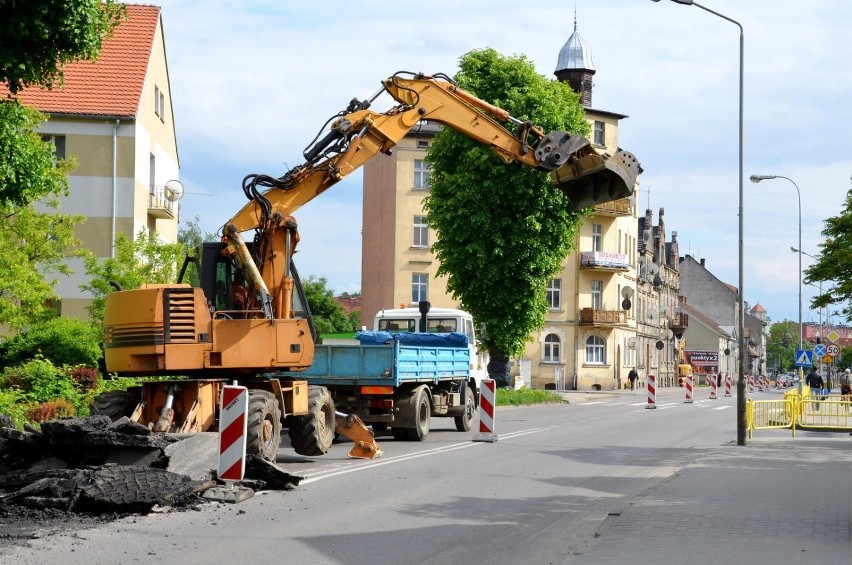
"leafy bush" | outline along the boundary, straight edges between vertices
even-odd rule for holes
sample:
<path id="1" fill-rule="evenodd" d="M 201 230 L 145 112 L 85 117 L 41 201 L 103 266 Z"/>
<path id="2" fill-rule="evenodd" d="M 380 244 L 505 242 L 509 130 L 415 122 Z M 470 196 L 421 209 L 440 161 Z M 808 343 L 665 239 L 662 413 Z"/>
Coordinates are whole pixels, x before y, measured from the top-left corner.
<path id="1" fill-rule="evenodd" d="M 27 411 L 26 416 L 29 421 L 39 423 L 66 417 L 72 417 L 77 415 L 77 411 L 74 405 L 63 399 L 57 399 L 41 403 L 30 407 Z"/>
<path id="2" fill-rule="evenodd" d="M 82 392 L 87 393 L 96 390 L 100 384 L 100 376 L 97 370 L 90 367 L 80 365 L 70 370 L 69 375 L 79 386 Z"/>
<path id="3" fill-rule="evenodd" d="M 26 415 L 28 407 L 28 403 L 24 394 L 19 388 L 4 388 L 0 387 L 0 414 L 4 414 L 12 418 L 17 428 L 20 430 L 27 419 Z"/>
<path id="4" fill-rule="evenodd" d="M 561 396 L 553 392 L 544 390 L 532 389 L 524 387 L 517 390 L 496 389 L 496 406 L 503 406 L 511 405 L 515 406 L 540 404 L 547 403 L 568 403 Z"/>
<path id="5" fill-rule="evenodd" d="M 102 354 L 101 344 L 103 335 L 97 325 L 74 318 L 57 317 L 22 332 L 0 344 L 0 364 L 9 367 L 23 364 L 33 359 L 39 354 L 57 366 L 73 366 L 84 365 L 90 367 L 98 367 Z"/>
<path id="6" fill-rule="evenodd" d="M 35 358 L 21 365 L 5 368 L 0 376 L 0 385 L 18 387 L 24 395 L 27 401 L 34 403 L 41 403 L 53 400 L 64 399 L 74 405 L 79 415 L 88 415 L 88 406 L 77 384 L 64 368 L 56 367 L 52 362 L 37 355 Z"/>

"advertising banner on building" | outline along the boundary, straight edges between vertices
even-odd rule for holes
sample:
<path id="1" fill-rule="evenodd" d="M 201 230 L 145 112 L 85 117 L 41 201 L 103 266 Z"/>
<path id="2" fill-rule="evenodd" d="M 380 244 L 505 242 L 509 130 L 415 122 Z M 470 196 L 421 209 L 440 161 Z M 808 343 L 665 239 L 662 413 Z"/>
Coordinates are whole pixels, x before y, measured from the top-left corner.
<path id="1" fill-rule="evenodd" d="M 687 349 L 685 352 L 685 361 L 692 367 L 693 375 L 705 375 L 714 372 L 718 372 L 719 359 L 719 355 L 718 351 L 702 350 L 691 350 Z"/>

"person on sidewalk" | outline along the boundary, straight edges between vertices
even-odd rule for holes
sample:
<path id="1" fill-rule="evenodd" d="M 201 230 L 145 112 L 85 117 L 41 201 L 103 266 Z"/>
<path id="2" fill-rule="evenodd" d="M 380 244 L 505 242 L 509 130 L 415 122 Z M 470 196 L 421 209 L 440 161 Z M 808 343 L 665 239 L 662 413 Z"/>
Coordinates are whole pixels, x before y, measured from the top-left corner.
<path id="1" fill-rule="evenodd" d="M 840 376 L 839 380 L 840 384 L 841 401 L 844 403 L 844 408 L 848 411 L 849 407 L 849 403 L 852 398 L 852 371 L 848 367 Z"/>
<path id="2" fill-rule="evenodd" d="M 805 380 L 805 384 L 810 387 L 810 396 L 814 399 L 822 399 L 822 391 L 824 384 L 822 377 L 816 371 L 813 367 L 812 367 Z M 814 405 L 814 409 L 818 411 L 819 409 L 819 403 L 815 402 Z"/>
<path id="3" fill-rule="evenodd" d="M 631 390 L 636 390 L 636 383 L 638 379 L 638 374 L 635 368 L 635 367 L 630 370 L 628 374 L 628 378 L 630 383 Z"/>

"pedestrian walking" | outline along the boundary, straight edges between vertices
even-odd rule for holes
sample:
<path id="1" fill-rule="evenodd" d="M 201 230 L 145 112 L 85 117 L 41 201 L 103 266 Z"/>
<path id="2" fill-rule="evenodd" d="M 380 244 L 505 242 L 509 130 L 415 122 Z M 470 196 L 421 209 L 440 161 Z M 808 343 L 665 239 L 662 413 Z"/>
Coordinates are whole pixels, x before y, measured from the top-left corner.
<path id="1" fill-rule="evenodd" d="M 635 367 L 629 371 L 628 375 L 629 383 L 630 381 L 631 390 L 636 390 L 636 383 L 638 379 L 638 374 L 635 368 Z"/>
<path id="2" fill-rule="evenodd" d="M 849 403 L 852 398 L 852 371 L 848 367 L 840 377 L 840 385 L 841 401 L 843 402 L 847 412 L 849 408 Z"/>
<path id="3" fill-rule="evenodd" d="M 822 395 L 824 384 L 822 377 L 816 371 L 813 367 L 812 367 L 805 380 L 805 384 L 810 387 L 810 396 L 815 399 L 822 399 Z M 815 410 L 819 410 L 819 403 L 814 402 L 814 406 Z"/>

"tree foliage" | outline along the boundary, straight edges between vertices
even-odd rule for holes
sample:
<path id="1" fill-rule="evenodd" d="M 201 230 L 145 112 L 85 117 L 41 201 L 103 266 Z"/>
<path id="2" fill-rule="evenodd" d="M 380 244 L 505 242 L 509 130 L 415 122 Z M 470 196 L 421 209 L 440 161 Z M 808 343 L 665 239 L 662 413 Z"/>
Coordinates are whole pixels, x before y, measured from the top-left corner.
<path id="1" fill-rule="evenodd" d="M 799 344 L 799 327 L 797 322 L 788 320 L 784 320 L 771 325 L 767 342 L 767 367 L 774 371 L 777 365 L 779 371 L 783 373 L 795 369 L 795 354 Z"/>
<path id="2" fill-rule="evenodd" d="M 92 368 L 97 368 L 102 356 L 101 345 L 102 333 L 99 327 L 91 323 L 74 318 L 56 317 L 43 323 L 37 324 L 0 343 L 0 365 L 7 366 L 19 365 L 40 355 L 57 366 L 75 366 L 82 365 Z"/>
<path id="3" fill-rule="evenodd" d="M 316 330 L 318 334 L 346 332 L 352 331 L 352 323 L 347 316 L 343 308 L 334 298 L 332 289 L 328 289 L 328 283 L 326 277 L 317 277 L 313 275 L 302 281 L 302 285 L 310 308 Z"/>
<path id="4" fill-rule="evenodd" d="M 557 274 L 576 237 L 582 216 L 559 189 L 551 186 L 549 176 L 519 163 L 506 164 L 488 148 L 449 128 L 444 128 L 431 144 L 427 159 L 432 168 L 430 193 L 425 202 L 429 225 L 436 230 L 438 238 L 432 249 L 440 264 L 437 275 L 447 277 L 447 289 L 475 319 L 487 327 L 484 344 L 495 358 L 521 355 L 531 333 L 543 326 L 546 310 L 546 283 Z M 588 129 L 577 95 L 566 84 L 549 80 L 537 74 L 532 63 L 524 56 L 505 57 L 490 49 L 471 51 L 461 58 L 456 79 L 460 87 L 524 120 L 531 120 L 546 131 L 563 130 L 588 135 Z M 501 382 L 500 375 L 491 375 Z"/>
<path id="5" fill-rule="evenodd" d="M 80 286 L 81 290 L 90 292 L 93 297 L 89 310 L 92 320 L 102 323 L 106 296 L 114 290 L 111 281 L 116 283 L 126 290 L 138 288 L 144 283 L 175 283 L 185 255 L 185 247 L 179 243 L 172 244 L 162 242 L 156 233 L 149 233 L 143 227 L 132 242 L 124 233 L 119 233 L 116 238 L 114 257 L 106 258 L 88 257 L 85 261 L 86 272 L 91 278 L 90 282 Z"/>
<path id="6" fill-rule="evenodd" d="M 120 21 L 126 11 L 125 7 L 116 0 L 0 0 L 0 78 L 13 94 L 28 86 L 43 86 L 49 88 L 62 79 L 63 66 L 74 61 L 84 59 L 95 60 L 100 51 L 103 41 Z"/>
<path id="7" fill-rule="evenodd" d="M 805 270 L 805 277 L 812 282 L 826 282 L 823 292 L 811 301 L 812 308 L 826 308 L 832 305 L 840 305 L 840 313 L 848 320 L 852 320 L 852 190 L 847 192 L 844 209 L 839 215 L 826 219 L 822 235 L 827 238 L 821 246 L 821 252 L 815 263 Z"/>

